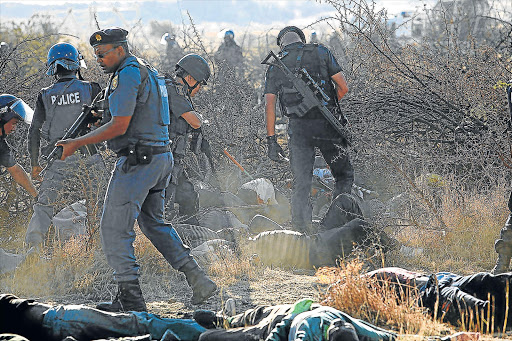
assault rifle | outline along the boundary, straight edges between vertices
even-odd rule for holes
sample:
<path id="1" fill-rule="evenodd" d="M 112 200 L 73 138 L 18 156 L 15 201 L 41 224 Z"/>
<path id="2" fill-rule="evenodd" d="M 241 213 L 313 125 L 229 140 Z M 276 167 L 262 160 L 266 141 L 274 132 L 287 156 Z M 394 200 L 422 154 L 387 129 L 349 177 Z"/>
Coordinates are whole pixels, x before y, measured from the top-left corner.
<path id="1" fill-rule="evenodd" d="M 89 125 L 99 120 L 100 118 L 93 115 L 91 111 L 95 110 L 101 112 L 106 108 L 106 101 L 102 99 L 103 92 L 100 92 L 95 98 L 91 104 L 89 105 L 84 104 L 80 114 L 61 139 L 62 140 L 74 138 L 85 133 L 89 130 Z M 47 163 L 41 172 L 42 175 L 48 168 L 50 168 L 54 161 L 61 158 L 63 150 L 62 146 L 55 146 L 46 157 Z M 97 151 L 95 145 L 90 145 L 86 147 L 91 154 L 93 154 Z"/>
<path id="2" fill-rule="evenodd" d="M 301 103 L 294 107 L 294 113 L 300 117 L 304 116 L 307 112 L 315 107 L 319 109 L 321 113 L 346 142 L 350 147 L 351 143 L 351 135 L 349 132 L 337 118 L 327 109 L 326 105 L 330 98 L 314 80 L 309 74 L 305 68 L 300 69 L 300 74 L 295 75 L 274 53 L 273 51 L 270 51 L 266 58 L 260 63 L 279 68 L 297 91 L 303 98 Z M 306 78 L 307 82 L 302 79 L 302 75 Z M 323 101 L 319 99 L 318 94 L 322 97 Z M 272 57 L 274 61 L 269 62 Z"/>
<path id="3" fill-rule="evenodd" d="M 178 180 L 185 169 L 185 159 L 187 147 L 189 144 L 188 139 L 189 133 L 175 136 L 172 140 L 173 148 L 174 164 L 169 185 L 166 190 L 166 196 L 165 200 L 166 206 L 169 202 L 173 204 L 175 200 L 177 185 L 178 187 Z M 212 171 L 215 176 L 214 178 L 215 184 L 219 184 L 216 178 L 216 173 L 213 161 L 213 157 L 210 145 L 207 139 L 203 136 L 202 129 L 200 128 L 192 133 L 192 140 L 190 143 L 190 148 L 194 154 L 199 155 L 201 152 L 205 154 L 210 165 Z"/>

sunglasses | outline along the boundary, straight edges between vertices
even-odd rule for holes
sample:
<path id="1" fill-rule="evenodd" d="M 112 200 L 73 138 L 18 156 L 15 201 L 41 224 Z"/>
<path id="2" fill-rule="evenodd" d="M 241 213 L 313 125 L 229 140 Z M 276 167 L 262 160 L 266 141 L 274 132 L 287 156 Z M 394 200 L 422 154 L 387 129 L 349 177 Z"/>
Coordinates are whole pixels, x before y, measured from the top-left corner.
<path id="1" fill-rule="evenodd" d="M 102 59 L 109 53 L 116 49 L 119 46 L 115 46 L 117 47 L 114 47 L 102 53 L 96 54 L 95 53 L 95 58 L 98 59 Z"/>

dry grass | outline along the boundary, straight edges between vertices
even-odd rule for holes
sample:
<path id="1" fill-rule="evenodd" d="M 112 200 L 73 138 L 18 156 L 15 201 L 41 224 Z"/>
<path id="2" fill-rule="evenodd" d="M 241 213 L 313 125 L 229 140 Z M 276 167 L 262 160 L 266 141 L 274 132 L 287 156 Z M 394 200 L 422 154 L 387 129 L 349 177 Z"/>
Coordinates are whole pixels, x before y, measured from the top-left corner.
<path id="1" fill-rule="evenodd" d="M 489 271 L 494 265 L 497 255 L 494 250 L 494 242 L 499 236 L 499 232 L 506 220 L 509 213 L 507 207 L 508 191 L 504 186 L 483 194 L 465 191 L 453 185 L 447 185 L 439 194 L 440 206 L 438 211 L 447 228 L 430 227 L 428 213 L 409 212 L 406 219 L 394 223 L 398 224 L 402 223 L 407 226 L 394 229 L 391 225 L 392 233 L 403 245 L 418 249 L 419 253 L 413 256 L 406 256 L 398 252 L 391 253 L 386 260 L 388 264 L 392 264 L 410 269 L 424 269 L 432 272 L 443 271 L 455 272 L 463 275 L 483 271 Z M 412 202 L 419 203 L 418 199 L 413 197 Z"/>
<path id="2" fill-rule="evenodd" d="M 55 242 L 51 248 L 43 248 L 41 252 L 33 252 L 14 272 L 11 276 L 5 276 L 2 291 L 12 292 L 22 297 L 42 297 L 67 295 L 77 293 L 86 295 L 91 293 L 92 288 L 105 267 L 100 264 L 96 258 L 101 257 L 96 249 L 90 250 L 86 248 L 87 238 L 72 238 L 65 243 Z"/>
<path id="3" fill-rule="evenodd" d="M 417 294 L 414 288 L 403 288 L 400 296 L 392 286 L 381 285 L 374 279 L 362 276 L 364 263 L 356 260 L 348 263 L 341 263 L 339 268 L 320 268 L 316 274 L 321 282 L 331 284 L 324 297 L 322 302 L 327 305 L 332 306 L 352 316 L 395 331 L 401 334 L 411 334 L 424 336 L 437 335 L 446 331 L 447 327 L 434 321 L 425 316 L 424 312 L 416 303 Z"/>
<path id="4" fill-rule="evenodd" d="M 407 258 L 395 253 L 378 262 L 378 266 L 399 266 L 413 270 L 426 269 L 430 272 L 451 271 L 465 274 L 492 267 L 495 255 L 492 245 L 506 217 L 505 189 L 499 189 L 495 192 L 485 195 L 466 194 L 462 197 L 459 192 L 445 190 L 442 197 L 442 206 L 440 211 L 448 229 L 443 231 L 423 229 L 416 225 L 395 235 L 408 245 L 425 249 L 422 255 Z M 38 297 L 46 301 L 61 297 L 68 297 L 70 301 L 84 299 L 97 301 L 115 293 L 115 285 L 112 280 L 112 273 L 97 242 L 91 247 L 90 240 L 74 238 L 64 243 L 50 239 L 40 254 L 31 255 L 15 272 L 0 277 L 1 292 L 13 292 L 22 297 Z M 403 297 L 399 298 L 394 288 L 378 286 L 373 280 L 361 276 L 368 264 L 356 260 L 342 263 L 336 268 L 322 268 L 315 273 L 321 284 L 332 284 L 327 292 L 322 295 L 323 302 L 356 317 L 398 333 L 403 340 L 454 333 L 455 329 L 430 318 L 416 305 L 416 294 L 405 289 Z M 174 295 L 176 302 L 181 302 L 182 296 L 191 294 L 181 275 L 173 270 L 136 225 L 135 254 L 141 267 L 143 290 L 146 296 L 158 299 L 171 296 L 178 289 L 184 294 Z M 263 267 L 242 247 L 235 252 L 219 247 L 203 264 L 209 275 L 214 277 L 220 288 L 221 304 L 229 295 L 229 289 L 234 283 L 247 282 L 256 282 L 267 269 Z M 462 325 L 457 330 L 474 330 L 483 331 L 487 340 L 493 336 L 493 330 L 485 325 Z M 278 300 L 279 291 L 265 294 L 274 297 L 273 301 Z M 22 236 L 24 229 L 17 228 L 12 231 Z M 491 321 L 492 312 L 485 312 L 491 314 L 484 319 Z M 16 237 L 11 243 L 18 245 Z M 241 298 L 249 293 L 243 292 Z"/>

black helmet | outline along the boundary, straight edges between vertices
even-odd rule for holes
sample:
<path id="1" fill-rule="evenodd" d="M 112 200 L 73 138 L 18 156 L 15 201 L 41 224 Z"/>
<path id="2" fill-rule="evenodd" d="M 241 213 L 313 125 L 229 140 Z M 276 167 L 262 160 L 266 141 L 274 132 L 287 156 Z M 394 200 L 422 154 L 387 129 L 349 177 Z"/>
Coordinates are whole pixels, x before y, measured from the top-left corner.
<path id="1" fill-rule="evenodd" d="M 57 43 L 50 48 L 48 52 L 47 63 L 48 68 L 47 75 L 55 75 L 57 72 L 57 67 L 58 65 L 62 66 L 65 70 L 75 71 L 80 69 L 83 58 L 79 51 L 71 44 L 67 43 Z"/>
<path id="2" fill-rule="evenodd" d="M 13 118 L 16 118 L 20 120 L 24 120 L 25 122 L 30 124 L 32 120 L 33 115 L 33 111 L 24 101 L 20 99 L 15 96 L 8 94 L 2 94 L 0 97 L 0 124 L 4 124 Z"/>
<path id="3" fill-rule="evenodd" d="M 176 65 L 176 71 L 180 68 L 184 70 L 189 74 L 197 81 L 204 85 L 206 85 L 209 78 L 211 74 L 210 68 L 206 60 L 202 57 L 196 54 L 187 54 L 178 61 Z"/>
<path id="4" fill-rule="evenodd" d="M 287 26 L 280 31 L 277 37 L 277 45 L 280 46 L 281 40 L 286 33 L 290 32 L 294 32 L 298 34 L 302 42 L 305 43 L 306 41 L 305 35 L 304 34 L 302 30 L 295 26 Z"/>

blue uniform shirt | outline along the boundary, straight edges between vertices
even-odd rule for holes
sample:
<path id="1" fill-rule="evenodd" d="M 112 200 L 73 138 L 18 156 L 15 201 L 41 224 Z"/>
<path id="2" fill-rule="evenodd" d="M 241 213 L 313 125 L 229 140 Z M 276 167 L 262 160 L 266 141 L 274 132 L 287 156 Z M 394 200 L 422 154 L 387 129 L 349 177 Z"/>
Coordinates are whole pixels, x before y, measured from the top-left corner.
<path id="1" fill-rule="evenodd" d="M 157 70 L 143 66 L 135 56 L 128 56 L 121 64 L 110 79 L 107 92 L 110 116 L 132 116 L 129 126 L 125 134 L 108 141 L 109 147 L 116 152 L 133 144 L 140 143 L 146 145 L 160 146 L 168 144 L 169 138 L 167 127 L 169 123 L 169 112 L 167 98 L 167 92 L 164 81 L 157 78 Z M 141 68 L 146 68 L 147 72 L 141 72 Z"/>

